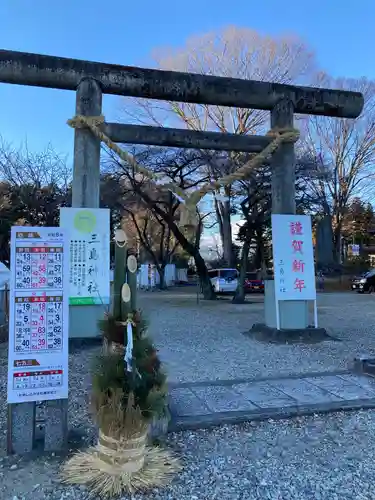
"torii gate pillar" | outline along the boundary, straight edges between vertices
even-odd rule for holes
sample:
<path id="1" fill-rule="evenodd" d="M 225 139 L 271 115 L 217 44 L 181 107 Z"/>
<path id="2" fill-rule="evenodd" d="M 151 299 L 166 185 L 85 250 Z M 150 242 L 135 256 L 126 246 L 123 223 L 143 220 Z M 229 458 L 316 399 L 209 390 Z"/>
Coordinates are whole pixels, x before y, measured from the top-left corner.
<path id="1" fill-rule="evenodd" d="M 295 187 L 295 154 L 294 143 L 283 143 L 272 157 L 272 214 L 296 214 Z M 277 327 L 276 316 L 276 307 L 279 307 L 280 327 L 287 330 L 295 330 L 306 329 L 309 325 L 309 305 L 308 301 L 279 301 L 277 306 L 275 298 L 275 284 L 274 280 L 265 280 L 265 325 L 272 329 Z M 285 128 L 290 129 L 294 128 L 294 108 L 292 100 L 284 99 L 279 101 L 275 107 L 271 110 L 271 129 L 278 128 Z"/>
<path id="2" fill-rule="evenodd" d="M 100 141 L 86 128 L 75 128 L 74 135 L 74 152 L 72 194 L 72 208 L 99 208 L 100 202 Z M 105 305 L 70 305 L 69 332 L 69 338 L 87 338 L 99 336 L 98 321 L 104 317 Z M 76 93 L 76 115 L 93 116 L 100 116 L 102 112 L 102 94 L 101 87 L 94 78 L 83 78 L 79 83 Z"/>

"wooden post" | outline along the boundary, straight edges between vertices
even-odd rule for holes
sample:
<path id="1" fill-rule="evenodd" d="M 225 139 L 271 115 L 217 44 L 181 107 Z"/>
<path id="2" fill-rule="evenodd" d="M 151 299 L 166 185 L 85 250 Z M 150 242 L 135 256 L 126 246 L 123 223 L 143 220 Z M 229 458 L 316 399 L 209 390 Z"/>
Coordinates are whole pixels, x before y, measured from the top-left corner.
<path id="1" fill-rule="evenodd" d="M 272 157 L 272 213 L 277 214 L 296 214 L 295 189 L 295 150 L 294 143 L 283 143 Z M 275 296 L 275 281 L 267 283 L 265 291 L 265 300 L 267 304 L 265 308 L 266 322 L 267 326 L 274 327 L 271 311 L 275 311 L 275 316 L 280 320 L 275 322 L 283 329 L 305 329 L 308 325 L 308 301 L 276 301 Z M 271 129 L 293 128 L 294 124 L 293 116 L 294 112 L 294 106 L 291 100 L 286 98 L 279 101 L 271 112 Z"/>
<path id="2" fill-rule="evenodd" d="M 100 192 L 100 141 L 92 134 L 90 130 L 83 128 L 76 128 L 74 134 L 74 159 L 72 193 L 72 207 L 99 208 Z M 102 94 L 100 86 L 95 80 L 87 78 L 82 80 L 78 87 L 76 95 L 76 114 L 87 116 L 100 116 L 102 111 Z"/>
<path id="3" fill-rule="evenodd" d="M 296 210 L 295 199 L 295 158 L 294 143 L 283 143 L 272 157 L 272 213 L 277 214 L 295 214 Z M 271 112 L 271 129 L 278 128 L 293 128 L 293 119 L 294 107 L 291 100 L 283 99 L 275 106 Z"/>
<path id="4" fill-rule="evenodd" d="M 74 132 L 74 157 L 72 191 L 72 208 L 99 208 L 100 194 L 100 142 L 87 128 L 76 128 Z M 98 322 L 103 316 L 106 308 L 102 305 L 71 305 L 69 309 L 70 315 L 69 337 L 81 337 L 84 329 L 84 336 L 96 337 L 100 335 Z M 79 83 L 76 94 L 76 114 L 87 116 L 100 116 L 102 111 L 102 92 L 99 84 L 93 78 L 82 78 Z"/>

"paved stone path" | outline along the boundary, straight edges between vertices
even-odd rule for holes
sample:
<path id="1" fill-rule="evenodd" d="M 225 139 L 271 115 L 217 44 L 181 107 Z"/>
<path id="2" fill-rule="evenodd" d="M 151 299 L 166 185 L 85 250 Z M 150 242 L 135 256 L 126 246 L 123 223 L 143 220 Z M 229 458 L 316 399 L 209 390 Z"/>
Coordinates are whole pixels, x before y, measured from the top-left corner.
<path id="1" fill-rule="evenodd" d="M 347 371 L 331 373 L 307 374 L 303 376 L 283 377 L 253 380 L 240 380 L 186 383 L 175 384 L 170 387 L 171 430 L 202 428 L 225 423 L 238 423 L 250 420 L 261 420 L 271 418 L 279 418 L 342 410 L 350 410 L 362 408 L 375 408 L 375 379 Z"/>

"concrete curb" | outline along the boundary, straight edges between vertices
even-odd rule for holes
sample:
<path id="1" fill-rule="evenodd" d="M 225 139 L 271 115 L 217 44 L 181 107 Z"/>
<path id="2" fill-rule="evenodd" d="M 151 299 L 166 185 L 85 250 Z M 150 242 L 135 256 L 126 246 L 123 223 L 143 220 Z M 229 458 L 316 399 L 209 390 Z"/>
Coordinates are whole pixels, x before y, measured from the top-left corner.
<path id="1" fill-rule="evenodd" d="M 326 400 L 311 402 L 298 401 L 296 397 L 288 392 L 284 393 L 293 399 L 292 404 L 276 406 L 266 405 L 262 407 L 225 411 L 214 411 L 202 400 L 203 407 L 197 408 L 195 414 L 178 414 L 171 409 L 171 420 L 168 427 L 168 432 L 209 428 L 227 424 L 238 424 L 250 421 L 262 421 L 270 419 L 285 419 L 321 413 L 325 414 L 343 411 L 351 411 L 367 409 L 375 409 L 375 405 L 374 384 L 371 382 L 372 390 L 369 394 L 365 384 L 364 389 L 368 394 L 365 398 L 365 393 L 358 393 L 357 398 L 348 392 L 346 398 L 341 395 L 341 400 Z M 170 390 L 187 390 L 196 395 L 194 391 L 207 389 L 208 393 L 214 387 L 221 388 L 225 391 L 241 384 L 251 384 L 263 383 L 282 382 L 315 378 L 324 379 L 325 377 L 343 379 L 348 375 L 361 378 L 366 378 L 366 362 L 375 367 L 375 360 L 364 356 L 354 360 L 354 369 L 320 372 L 287 375 L 276 377 L 263 377 L 251 379 L 240 379 L 209 381 L 186 382 L 169 384 Z M 321 389 L 328 394 L 334 395 L 329 386 L 325 387 L 318 384 Z M 363 386 L 355 380 L 351 382 L 359 388 Z"/>
<path id="2" fill-rule="evenodd" d="M 168 389 L 190 388 L 199 387 L 224 386 L 230 386 L 245 383 L 251 383 L 273 381 L 275 380 L 275 376 L 269 376 L 265 377 L 247 378 L 207 381 L 183 382 L 168 382 Z M 299 379 L 326 376 L 347 375 L 353 373 L 352 369 L 318 372 L 311 372 L 279 375 L 276 380 Z"/>
<path id="3" fill-rule="evenodd" d="M 208 415 L 201 415 L 172 419 L 168 428 L 168 432 L 173 432 L 187 430 L 205 429 L 227 424 L 240 424 L 249 421 L 262 421 L 270 419 L 284 419 L 321 413 L 325 414 L 342 411 L 351 411 L 365 409 L 375 409 L 375 398 L 371 399 L 364 399 L 334 402 L 295 406 L 284 408 L 270 408 L 248 411 L 236 411 L 216 413 L 212 413 Z"/>

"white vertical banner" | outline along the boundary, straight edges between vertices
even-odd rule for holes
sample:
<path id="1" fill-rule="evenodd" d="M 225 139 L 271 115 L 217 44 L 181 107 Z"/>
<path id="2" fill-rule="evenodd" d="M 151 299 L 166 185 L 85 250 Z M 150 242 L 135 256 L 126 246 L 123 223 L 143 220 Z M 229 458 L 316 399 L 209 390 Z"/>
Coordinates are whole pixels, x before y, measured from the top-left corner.
<path id="1" fill-rule="evenodd" d="M 12 227 L 11 238 L 11 269 L 9 311 L 8 389 L 7 394 L 7 403 L 17 403 L 68 398 L 68 359 L 69 249 L 65 231 L 55 227 L 23 227 Z"/>
<path id="2" fill-rule="evenodd" d="M 60 226 L 68 230 L 69 240 L 70 271 L 69 282 L 69 300 L 71 305 L 109 304 L 110 300 L 110 209 L 68 208 L 60 208 Z"/>
<path id="3" fill-rule="evenodd" d="M 274 269 L 275 289 L 275 297 L 277 301 L 290 300 L 316 300 L 315 272 L 312 235 L 311 217 L 306 215 L 296 215 L 272 214 L 272 238 Z"/>

